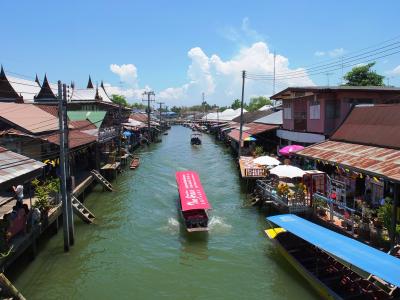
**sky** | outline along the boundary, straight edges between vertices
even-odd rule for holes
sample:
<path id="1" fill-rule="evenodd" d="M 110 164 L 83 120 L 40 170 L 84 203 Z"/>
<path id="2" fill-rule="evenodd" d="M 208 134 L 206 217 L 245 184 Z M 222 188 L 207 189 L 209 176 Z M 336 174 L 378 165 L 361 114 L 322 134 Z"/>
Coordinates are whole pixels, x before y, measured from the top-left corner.
<path id="1" fill-rule="evenodd" d="M 276 93 L 289 86 L 336 85 L 341 83 L 342 72 L 346 73 L 352 66 L 365 61 L 356 60 L 334 70 L 317 68 L 319 64 L 337 64 L 343 59 L 369 51 L 386 46 L 383 50 L 394 49 L 375 56 L 381 56 L 400 51 L 396 42 L 400 42 L 400 0 L 388 0 L 381 4 L 376 1 L 359 0 L 347 1 L 290 0 L 272 1 L 268 0 L 252 1 L 173 1 L 105 1 L 99 0 L 73 1 L 0 1 L 2 35 L 0 49 L 0 62 L 10 75 L 32 78 L 37 74 L 41 79 L 46 73 L 50 81 L 75 82 L 76 87 L 85 87 L 90 73 L 94 84 L 103 81 L 108 92 L 125 95 L 130 102 L 140 102 L 144 90 L 154 90 L 157 101 L 165 102 L 169 106 L 188 106 L 201 103 L 203 92 L 207 103 L 221 106 L 228 105 L 241 96 L 242 70 L 246 70 L 249 76 L 245 84 L 245 101 L 255 96 L 270 96 L 273 92 L 272 76 L 275 51 Z M 400 53 L 376 59 L 375 70 L 386 77 L 384 83 L 400 87 Z"/>

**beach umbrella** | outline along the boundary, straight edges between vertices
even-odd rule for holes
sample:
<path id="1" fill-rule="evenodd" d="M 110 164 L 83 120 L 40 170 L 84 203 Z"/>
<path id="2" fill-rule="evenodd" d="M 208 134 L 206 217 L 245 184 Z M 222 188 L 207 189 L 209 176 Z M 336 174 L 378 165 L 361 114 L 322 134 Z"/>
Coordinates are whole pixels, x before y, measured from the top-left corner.
<path id="1" fill-rule="evenodd" d="M 280 161 L 275 158 L 274 158 L 270 156 L 260 156 L 253 160 L 254 163 L 259 165 L 274 166 L 280 165 Z"/>
<path id="2" fill-rule="evenodd" d="M 246 141 L 256 141 L 256 138 L 255 138 L 251 136 L 248 137 L 243 140 Z"/>
<path id="3" fill-rule="evenodd" d="M 270 170 L 270 174 L 273 174 L 278 176 L 279 177 L 285 177 L 289 178 L 302 177 L 305 173 L 306 172 L 301 169 L 290 165 L 280 165 L 275 167 Z"/>
<path id="4" fill-rule="evenodd" d="M 290 146 L 286 146 L 280 149 L 279 152 L 281 155 L 288 156 L 291 154 L 304 149 L 304 147 L 299 145 L 288 145 Z"/>

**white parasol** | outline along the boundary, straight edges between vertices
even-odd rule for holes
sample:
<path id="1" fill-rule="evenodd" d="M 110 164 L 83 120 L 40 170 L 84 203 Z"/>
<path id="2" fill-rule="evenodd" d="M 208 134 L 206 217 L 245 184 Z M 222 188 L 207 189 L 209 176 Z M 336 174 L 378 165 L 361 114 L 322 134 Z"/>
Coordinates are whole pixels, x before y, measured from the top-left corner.
<path id="1" fill-rule="evenodd" d="M 273 174 L 278 176 L 279 177 L 285 177 L 289 178 L 302 177 L 305 173 L 306 172 L 300 169 L 300 168 L 289 165 L 280 165 L 270 170 L 270 174 Z"/>
<path id="2" fill-rule="evenodd" d="M 259 165 L 274 166 L 280 165 L 280 161 L 275 158 L 274 158 L 270 156 L 260 156 L 253 160 L 254 163 Z"/>

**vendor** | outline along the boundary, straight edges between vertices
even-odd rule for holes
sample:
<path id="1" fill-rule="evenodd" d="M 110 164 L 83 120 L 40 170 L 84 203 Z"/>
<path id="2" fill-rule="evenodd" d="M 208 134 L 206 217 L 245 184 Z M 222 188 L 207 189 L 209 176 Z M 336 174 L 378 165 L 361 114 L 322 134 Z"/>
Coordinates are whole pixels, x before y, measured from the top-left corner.
<path id="1" fill-rule="evenodd" d="M 16 199 L 18 204 L 23 204 L 23 197 L 24 199 L 23 190 L 23 185 L 16 185 L 18 186 L 13 186 L 13 191 L 14 189 Z"/>

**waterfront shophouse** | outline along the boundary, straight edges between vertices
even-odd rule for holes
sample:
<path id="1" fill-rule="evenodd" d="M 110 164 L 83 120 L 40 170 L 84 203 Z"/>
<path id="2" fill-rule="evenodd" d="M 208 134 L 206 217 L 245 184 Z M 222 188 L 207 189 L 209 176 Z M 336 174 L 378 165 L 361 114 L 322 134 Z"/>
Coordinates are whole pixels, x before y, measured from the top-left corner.
<path id="1" fill-rule="evenodd" d="M 333 87 L 317 86 L 315 87 L 290 87 L 272 96 L 272 99 L 282 101 L 283 109 L 283 123 L 282 128 L 277 130 L 277 135 L 280 139 L 281 145 L 299 144 L 305 146 L 323 141 L 331 136 L 334 131 L 338 128 L 353 107 L 360 104 L 379 104 L 400 103 L 400 88 L 388 87 L 364 87 L 342 86 Z"/>
<path id="2" fill-rule="evenodd" d="M 295 154 L 303 159 L 306 165 L 310 165 L 328 174 L 328 192 L 326 196 L 328 202 L 332 203 L 337 207 L 336 215 L 345 218 L 354 213 L 363 219 L 367 225 L 380 225 L 376 223 L 379 209 L 386 204 L 391 203 L 393 212 L 392 221 L 395 228 L 397 216 L 397 209 L 399 201 L 400 165 L 400 104 L 390 104 L 386 105 L 379 105 L 357 106 L 353 108 L 341 126 L 334 132 L 329 140 L 310 146 Z"/>

